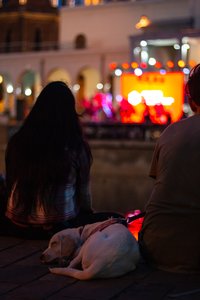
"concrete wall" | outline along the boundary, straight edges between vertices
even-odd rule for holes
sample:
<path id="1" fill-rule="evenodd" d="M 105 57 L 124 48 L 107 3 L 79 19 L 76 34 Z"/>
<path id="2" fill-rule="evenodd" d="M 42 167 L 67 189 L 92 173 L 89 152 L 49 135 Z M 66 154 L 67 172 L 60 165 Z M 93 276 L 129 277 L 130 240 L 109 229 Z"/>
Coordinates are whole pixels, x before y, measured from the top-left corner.
<path id="1" fill-rule="evenodd" d="M 96 141 L 90 142 L 94 160 L 91 175 L 91 188 L 93 199 L 93 207 L 97 210 L 113 210 L 125 213 L 126 212 L 135 209 L 144 209 L 145 204 L 147 201 L 151 192 L 153 184 L 153 179 L 149 178 L 148 175 L 152 155 L 155 144 L 151 142 L 121 141 Z"/>
<path id="2" fill-rule="evenodd" d="M 137 209 L 143 209 L 146 202 L 151 192 L 153 181 L 148 177 L 148 173 L 154 146 L 153 142 L 120 141 L 113 141 L 90 141 L 93 157 L 93 163 L 91 173 L 91 190 L 93 201 L 93 206 L 96 211 L 109 210 L 113 210 L 125 213 L 130 210 Z M 6 143 L 8 137 L 8 133 L 6 127 L 1 125 L 0 128 L 0 173 L 5 171 L 4 159 Z"/>

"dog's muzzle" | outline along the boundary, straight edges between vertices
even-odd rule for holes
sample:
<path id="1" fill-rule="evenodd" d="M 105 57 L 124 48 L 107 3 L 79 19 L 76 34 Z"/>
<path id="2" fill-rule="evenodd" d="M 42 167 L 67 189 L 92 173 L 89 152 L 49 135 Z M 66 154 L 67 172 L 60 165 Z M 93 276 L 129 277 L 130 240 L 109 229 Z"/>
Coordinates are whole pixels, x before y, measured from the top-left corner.
<path id="1" fill-rule="evenodd" d="M 40 258 L 41 263 L 48 265 L 52 267 L 67 267 L 69 264 L 71 260 L 71 258 L 67 257 L 56 258 L 51 261 L 47 262 L 45 260 L 45 256 L 42 254 Z"/>

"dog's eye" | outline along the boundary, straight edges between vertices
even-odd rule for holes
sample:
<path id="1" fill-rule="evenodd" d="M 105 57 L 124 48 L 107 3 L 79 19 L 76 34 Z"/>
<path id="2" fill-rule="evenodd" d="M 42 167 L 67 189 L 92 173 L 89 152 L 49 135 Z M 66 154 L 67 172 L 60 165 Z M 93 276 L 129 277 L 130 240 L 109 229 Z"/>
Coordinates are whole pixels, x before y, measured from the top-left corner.
<path id="1" fill-rule="evenodd" d="M 57 244 L 57 242 L 52 242 L 51 245 L 51 247 L 55 247 Z"/>

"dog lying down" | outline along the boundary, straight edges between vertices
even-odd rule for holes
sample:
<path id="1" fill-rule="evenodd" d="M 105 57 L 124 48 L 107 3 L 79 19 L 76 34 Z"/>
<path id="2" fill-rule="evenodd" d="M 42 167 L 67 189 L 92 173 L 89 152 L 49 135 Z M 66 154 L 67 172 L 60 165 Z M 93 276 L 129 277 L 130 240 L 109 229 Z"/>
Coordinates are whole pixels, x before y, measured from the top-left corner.
<path id="1" fill-rule="evenodd" d="M 41 255 L 41 263 L 51 263 L 56 260 L 61 260 L 62 258 L 66 258 L 71 261 L 67 267 L 55 267 L 49 269 L 53 273 L 63 275 L 70 276 L 80 280 L 86 280 L 96 278 L 108 278 L 121 276 L 135 269 L 140 257 L 138 244 L 136 240 L 126 227 L 117 220 L 112 218 L 106 221 L 99 222 L 81 227 L 63 230 L 57 233 L 50 239 L 48 247 Z"/>

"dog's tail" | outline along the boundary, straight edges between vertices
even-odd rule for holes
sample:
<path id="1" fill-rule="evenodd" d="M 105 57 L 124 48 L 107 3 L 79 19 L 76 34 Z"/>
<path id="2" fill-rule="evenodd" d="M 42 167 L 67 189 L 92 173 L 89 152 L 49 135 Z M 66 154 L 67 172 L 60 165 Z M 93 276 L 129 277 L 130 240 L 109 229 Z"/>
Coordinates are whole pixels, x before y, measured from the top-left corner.
<path id="1" fill-rule="evenodd" d="M 81 280 L 88 280 L 94 278 L 96 274 L 96 267 L 92 263 L 87 269 L 81 270 L 70 267 L 62 268 L 51 268 L 49 269 L 51 273 L 67 276 L 68 276 Z"/>

